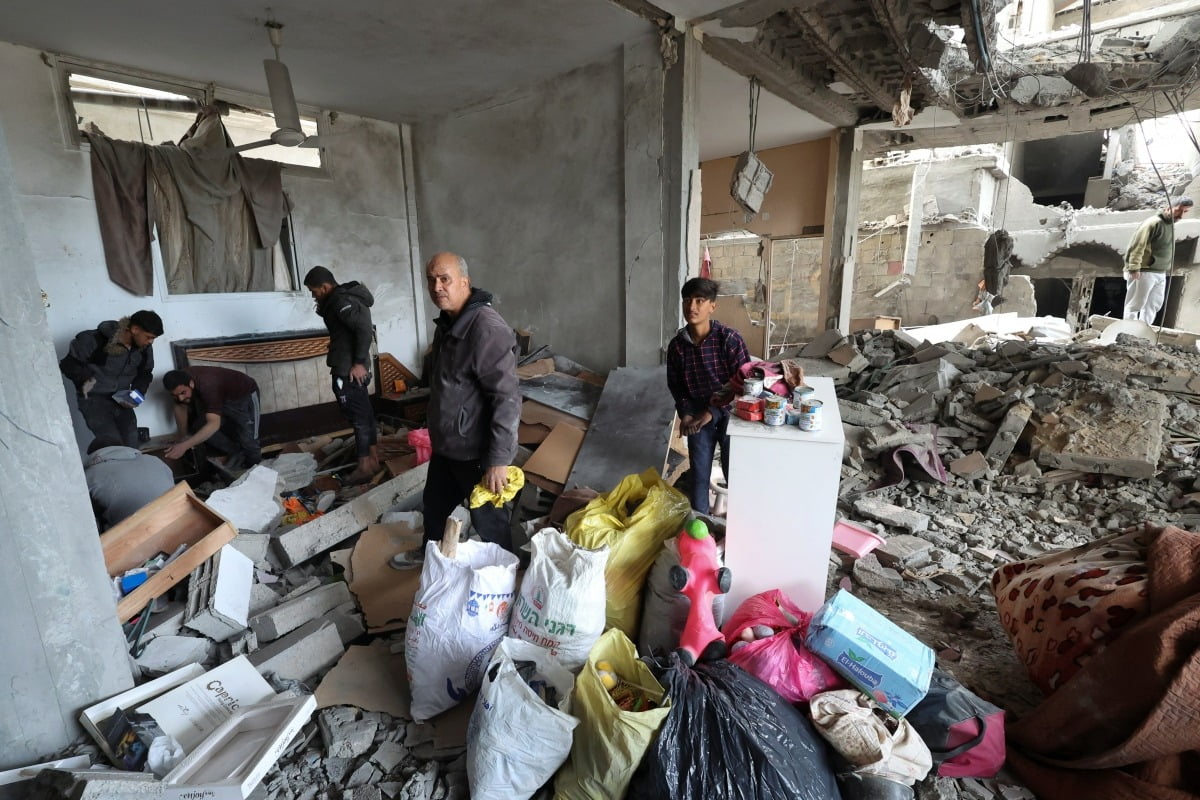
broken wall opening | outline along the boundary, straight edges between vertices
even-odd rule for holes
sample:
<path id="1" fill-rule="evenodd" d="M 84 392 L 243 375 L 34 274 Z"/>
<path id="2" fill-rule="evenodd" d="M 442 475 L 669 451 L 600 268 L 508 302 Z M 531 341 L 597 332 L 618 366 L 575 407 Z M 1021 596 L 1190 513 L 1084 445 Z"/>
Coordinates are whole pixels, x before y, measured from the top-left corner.
<path id="1" fill-rule="evenodd" d="M 1028 187 L 1036 204 L 1057 205 L 1064 202 L 1077 209 L 1083 208 L 1088 179 L 1103 176 L 1108 131 L 1095 131 L 1086 133 L 1049 139 L 1013 143 L 1012 175 Z"/>

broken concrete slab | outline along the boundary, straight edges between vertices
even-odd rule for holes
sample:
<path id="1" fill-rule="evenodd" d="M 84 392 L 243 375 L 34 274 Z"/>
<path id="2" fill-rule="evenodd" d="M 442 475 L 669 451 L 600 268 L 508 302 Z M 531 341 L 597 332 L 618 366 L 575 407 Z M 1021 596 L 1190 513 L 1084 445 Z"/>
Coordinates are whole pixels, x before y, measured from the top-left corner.
<path id="1" fill-rule="evenodd" d="M 839 399 L 838 404 L 841 418 L 843 423 L 868 428 L 884 424 L 888 419 L 886 415 L 868 405 L 848 400 Z"/>
<path id="2" fill-rule="evenodd" d="M 911 385 L 929 392 L 950 388 L 961 374 L 960 370 L 943 358 L 923 363 L 898 367 L 890 370 L 880 387 L 879 391 L 886 391 L 896 387 Z"/>
<path id="3" fill-rule="evenodd" d="M 211 558 L 194 571 L 189 579 L 187 612 L 183 625 L 218 642 L 224 641 L 245 629 L 248 616 L 249 602 L 254 579 L 253 562 L 231 545 L 225 545 Z"/>
<path id="4" fill-rule="evenodd" d="M 313 480 L 318 469 L 316 457 L 310 452 L 283 454 L 276 458 L 262 461 L 262 465 L 271 468 L 277 473 L 281 491 L 295 491 L 309 485 Z M 335 440 L 329 444 L 340 446 L 339 440 Z"/>
<path id="5" fill-rule="evenodd" d="M 328 756 L 353 759 L 368 752 L 372 747 L 378 727 L 373 719 L 360 719 L 360 711 L 347 705 L 322 709 L 318 714 L 318 727 Z"/>
<path id="6" fill-rule="evenodd" d="M 240 532 L 229 544 L 256 564 L 263 562 L 267 558 L 271 537 L 269 533 L 252 533 Z"/>
<path id="7" fill-rule="evenodd" d="M 854 502 L 854 510 L 861 515 L 889 526 L 902 529 L 912 533 L 918 533 L 924 531 L 929 527 L 930 516 L 892 504 L 870 498 L 860 498 Z"/>
<path id="8" fill-rule="evenodd" d="M 1163 426 L 1167 422 L 1167 399 L 1155 391 L 1118 387 L 1107 391 L 1098 390 L 1086 392 L 1060 410 L 1057 424 L 1043 424 L 1034 435 L 1031 448 L 1038 463 L 1045 466 L 1138 478 L 1152 478 L 1156 473 L 1163 442 Z"/>
<path id="9" fill-rule="evenodd" d="M 820 359 L 825 357 L 828 353 L 839 345 L 845 338 L 838 329 L 827 329 L 822 331 L 809 343 L 800 350 L 799 355 L 804 358 L 813 359 Z"/>
<path id="10" fill-rule="evenodd" d="M 336 581 L 301 595 L 267 610 L 249 620 L 249 626 L 255 633 L 260 643 L 270 642 L 310 621 L 322 616 L 339 605 L 353 600 L 348 587 L 343 581 Z"/>
<path id="11" fill-rule="evenodd" d="M 260 464 L 250 469 L 238 478 L 227 488 L 214 491 L 206 501 L 208 505 L 227 519 L 241 532 L 252 533 L 266 533 L 274 528 L 283 514 L 283 509 L 277 497 L 276 488 L 279 476 L 275 470 Z"/>
<path id="12" fill-rule="evenodd" d="M 186 636 L 157 636 L 149 641 L 140 655 L 135 658 L 135 662 L 142 669 L 143 673 L 151 677 L 157 677 L 171 672 L 185 665 L 204 662 L 209 658 L 212 645 L 207 638 Z"/>
<path id="13" fill-rule="evenodd" d="M 329 513 L 280 535 L 275 542 L 275 550 L 284 566 L 294 566 L 336 545 L 375 522 L 383 512 L 398 504 L 415 501 L 423 490 L 428 470 L 428 461 L 386 482 Z"/>
<path id="14" fill-rule="evenodd" d="M 338 629 L 338 633 L 344 645 L 348 645 L 366 632 L 364 617 L 352 599 L 340 605 L 323 615 L 323 619 L 333 622 Z"/>
<path id="15" fill-rule="evenodd" d="M 885 542 L 877 547 L 874 552 L 880 565 L 897 570 L 920 568 L 929 563 L 931 550 L 933 546 L 929 541 L 920 537 L 904 534 L 889 537 Z"/>
<path id="16" fill-rule="evenodd" d="M 855 560 L 852 567 L 852 574 L 856 582 L 869 589 L 880 592 L 890 592 L 903 584 L 903 577 L 895 570 L 882 566 L 875 553 L 869 553 L 864 556 Z"/>
<path id="17" fill-rule="evenodd" d="M 264 675 L 271 673 L 280 678 L 307 682 L 320 673 L 334 665 L 343 653 L 343 646 L 335 625 L 330 621 L 320 619 L 314 620 L 247 656 L 251 663 Z"/>
<path id="18" fill-rule="evenodd" d="M 974 451 L 969 454 L 951 462 L 948 467 L 949 471 L 958 476 L 970 480 L 985 477 L 990 469 L 989 461 L 981 451 Z"/>

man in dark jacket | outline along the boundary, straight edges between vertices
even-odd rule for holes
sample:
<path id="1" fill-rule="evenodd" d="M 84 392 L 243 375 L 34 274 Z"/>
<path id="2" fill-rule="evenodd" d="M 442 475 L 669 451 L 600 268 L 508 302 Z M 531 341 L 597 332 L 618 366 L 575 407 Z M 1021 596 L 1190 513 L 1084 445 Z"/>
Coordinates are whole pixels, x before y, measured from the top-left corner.
<path id="1" fill-rule="evenodd" d="M 373 332 L 370 308 L 374 298 L 368 289 L 357 281 L 338 284 L 330 270 L 322 266 L 315 266 L 307 274 L 303 282 L 316 302 L 316 311 L 322 318 L 330 335 L 327 363 L 331 371 L 333 391 L 342 411 L 354 429 L 357 460 L 357 467 L 348 479 L 348 483 L 362 483 L 371 479 L 379 469 L 377 445 L 378 432 L 369 394 L 371 351 Z"/>
<path id="2" fill-rule="evenodd" d="M 431 300 L 442 312 L 435 322 L 434 339 L 423 378 L 430 388 L 428 420 L 432 451 L 423 497 L 425 542 L 441 539 L 446 520 L 457 505 L 464 503 L 477 483 L 498 495 L 507 485 L 507 470 L 516 455 L 518 425 L 521 406 L 516 367 L 516 344 L 513 330 L 491 306 L 491 294 L 471 286 L 466 261 L 454 253 L 438 253 L 426 265 L 427 284 Z M 482 539 L 511 550 L 510 509 L 486 503 L 470 512 L 473 527 Z M 424 558 L 424 546 L 396 555 L 390 564 L 397 568 L 419 565 Z"/>
<path id="3" fill-rule="evenodd" d="M 158 314 L 148 310 L 142 310 L 119 320 L 102 322 L 96 329 L 83 331 L 76 335 L 60 365 L 61 372 L 76 386 L 78 407 L 88 427 L 96 437 L 117 440 L 127 447 L 138 447 L 136 415 L 133 410 L 145 396 L 151 382 L 154 365 L 152 347 L 154 340 L 163 333 L 163 323 Z"/>
<path id="4" fill-rule="evenodd" d="M 165 459 L 180 459 L 193 447 L 204 444 L 227 458 L 223 466 L 228 470 L 247 469 L 261 462 L 261 449 L 258 441 L 260 414 L 259 388 L 255 380 L 245 373 L 227 368 L 211 366 L 194 366 L 184 370 L 172 370 L 163 377 L 163 384 L 175 401 L 174 415 L 177 427 L 177 440 L 164 454 Z"/>

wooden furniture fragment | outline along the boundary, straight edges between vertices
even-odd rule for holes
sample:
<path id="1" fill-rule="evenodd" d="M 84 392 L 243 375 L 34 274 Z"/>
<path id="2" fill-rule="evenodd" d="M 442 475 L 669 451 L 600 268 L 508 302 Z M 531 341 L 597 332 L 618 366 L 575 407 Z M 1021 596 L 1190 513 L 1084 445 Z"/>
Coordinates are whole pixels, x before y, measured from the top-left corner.
<path id="1" fill-rule="evenodd" d="M 181 482 L 153 502 L 101 535 L 100 540 L 107 570 L 110 576 L 115 577 L 143 564 L 159 553 L 171 554 L 182 545 L 188 545 L 181 555 L 119 601 L 117 608 L 118 619 L 123 623 L 133 617 L 151 601 L 182 580 L 237 535 L 237 530 L 231 523 L 196 497 L 187 482 Z"/>

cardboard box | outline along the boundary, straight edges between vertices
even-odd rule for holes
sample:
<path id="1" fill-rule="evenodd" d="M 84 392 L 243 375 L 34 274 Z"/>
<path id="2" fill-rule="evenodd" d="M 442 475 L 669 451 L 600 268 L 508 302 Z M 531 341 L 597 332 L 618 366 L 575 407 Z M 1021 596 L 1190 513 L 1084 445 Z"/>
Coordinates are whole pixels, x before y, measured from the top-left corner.
<path id="1" fill-rule="evenodd" d="M 237 535 L 237 529 L 227 520 L 196 497 L 186 482 L 181 482 L 153 502 L 100 536 L 107 573 L 114 577 L 142 564 L 159 553 L 171 554 L 183 544 L 188 548 L 177 558 L 132 592 L 120 600 L 117 606 L 118 619 L 124 623 L 141 611 L 146 605 L 183 579 Z"/>
<path id="2" fill-rule="evenodd" d="M 820 608 L 811 621 L 806 639 L 808 649 L 819 656 L 841 675 L 895 716 L 902 717 L 927 694 L 935 658 L 933 651 L 852 594 L 840 589 L 837 594 Z"/>
<path id="3" fill-rule="evenodd" d="M 187 753 L 191 753 L 239 708 L 263 702 L 274 697 L 276 693 L 243 654 L 138 706 L 135 710 L 151 715 L 165 733 L 173 737 Z"/>
<path id="4" fill-rule="evenodd" d="M 851 333 L 862 330 L 898 330 L 901 326 L 901 317 L 889 316 L 872 316 L 874 317 L 857 318 L 851 319 L 849 329 Z"/>
<path id="5" fill-rule="evenodd" d="M 316 697 L 309 695 L 303 697 L 276 699 L 238 709 L 180 762 L 164 779 L 163 798 L 204 798 L 238 800 L 249 796 L 309 719 L 316 707 Z"/>
<path id="6" fill-rule="evenodd" d="M 107 758 L 115 765 L 116 759 L 108 745 L 104 732 L 109 720 L 118 708 L 127 709 L 134 708 L 203 674 L 204 670 L 200 664 L 189 664 L 170 673 L 106 699 L 83 710 L 79 720 L 82 727 L 91 735 Z"/>

